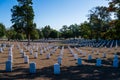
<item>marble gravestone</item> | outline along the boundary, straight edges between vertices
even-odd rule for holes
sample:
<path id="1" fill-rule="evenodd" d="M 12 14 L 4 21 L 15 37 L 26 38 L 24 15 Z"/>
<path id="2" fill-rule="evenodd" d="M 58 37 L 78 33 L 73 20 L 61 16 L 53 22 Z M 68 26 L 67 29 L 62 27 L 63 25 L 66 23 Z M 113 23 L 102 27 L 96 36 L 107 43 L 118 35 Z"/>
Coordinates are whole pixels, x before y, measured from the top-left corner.
<path id="1" fill-rule="evenodd" d="M 96 59 L 96 66 L 101 66 L 102 64 L 101 65 L 102 62 L 100 58 Z"/>
<path id="2" fill-rule="evenodd" d="M 80 58 L 77 59 L 77 64 L 80 65 L 82 65 L 82 59 Z"/>
<path id="3" fill-rule="evenodd" d="M 54 66 L 54 74 L 60 74 L 60 65 L 57 63 L 55 63 Z"/>
<path id="4" fill-rule="evenodd" d="M 30 73 L 36 73 L 36 63 L 35 62 L 31 62 L 29 65 L 30 69 L 29 70 Z"/>
<path id="5" fill-rule="evenodd" d="M 6 70 L 7 72 L 11 72 L 12 70 L 12 62 L 8 60 L 7 62 L 6 60 Z"/>

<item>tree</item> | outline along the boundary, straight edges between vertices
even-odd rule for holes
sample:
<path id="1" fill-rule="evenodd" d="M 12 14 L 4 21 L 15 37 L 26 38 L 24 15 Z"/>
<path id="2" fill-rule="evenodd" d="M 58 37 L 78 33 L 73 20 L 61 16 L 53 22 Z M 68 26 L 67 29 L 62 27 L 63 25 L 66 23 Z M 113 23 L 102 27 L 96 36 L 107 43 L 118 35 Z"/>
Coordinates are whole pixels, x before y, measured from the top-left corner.
<path id="1" fill-rule="evenodd" d="M 30 35 L 31 31 L 32 31 L 36 28 L 36 24 L 34 23 L 33 22 L 34 16 L 34 12 L 32 6 L 33 2 L 32 4 L 32 0 L 16 0 L 18 1 L 18 5 L 13 6 L 12 10 L 11 8 L 12 15 L 12 19 L 11 20 L 13 24 L 13 27 L 16 32 L 24 32 L 26 35 L 28 39 L 28 45 L 30 45 Z"/>
<path id="2" fill-rule="evenodd" d="M 39 39 L 44 38 L 44 37 L 43 33 L 41 29 L 35 29 L 37 30 L 39 35 Z"/>
<path id="3" fill-rule="evenodd" d="M 89 39 L 90 38 L 91 38 L 91 27 L 89 23 L 85 21 L 85 22 L 80 25 L 80 29 L 81 37 Z M 93 35 L 92 35 L 93 38 L 95 36 Z"/>
<path id="4" fill-rule="evenodd" d="M 43 28 L 42 29 L 43 34 L 46 39 L 48 39 L 51 32 L 51 29 L 49 25 L 48 25 Z"/>
<path id="5" fill-rule="evenodd" d="M 22 33 L 16 33 L 15 39 L 20 40 L 24 40 L 25 39 L 25 35 Z"/>
<path id="6" fill-rule="evenodd" d="M 93 32 L 97 32 L 95 33 L 94 34 L 97 41 L 100 37 L 101 39 L 101 32 L 107 30 L 106 27 L 107 24 L 111 19 L 109 11 L 107 11 L 107 7 L 102 6 L 100 7 L 98 6 L 96 7 L 91 10 L 90 11 L 89 18 L 88 18 L 91 25 L 92 33 L 93 35 Z M 107 25 L 107 27 L 108 27 L 108 26 Z M 104 29 L 104 30 L 103 31 L 103 29 Z"/>
<path id="7" fill-rule="evenodd" d="M 35 39 L 39 39 L 39 34 L 37 30 L 38 29 L 34 30 L 33 30 L 30 35 L 31 35 L 31 39 L 34 40 Z"/>
<path id="8" fill-rule="evenodd" d="M 11 27 L 10 29 L 7 29 L 6 32 L 6 37 L 8 38 L 8 42 L 10 39 L 15 39 L 16 35 L 15 29 L 14 31 Z"/>
<path id="9" fill-rule="evenodd" d="M 120 0 L 113 0 L 109 2 L 109 7 L 108 8 L 109 12 L 113 13 L 111 12 L 113 12 L 116 17 L 116 19 L 111 21 L 112 25 L 110 24 L 111 27 L 115 29 L 114 32 L 115 30 L 114 34 L 117 35 L 114 39 L 120 39 L 120 32 L 119 34 L 120 30 Z"/>
<path id="10" fill-rule="evenodd" d="M 69 26 L 69 28 L 72 34 L 71 37 L 75 37 L 73 38 L 78 37 L 80 36 L 80 30 L 79 32 L 80 29 L 78 25 L 77 24 L 73 24 Z"/>
<path id="11" fill-rule="evenodd" d="M 56 30 L 51 30 L 51 32 L 49 36 L 51 38 L 58 38 L 59 36 L 59 32 Z"/>
<path id="12" fill-rule="evenodd" d="M 5 35 L 5 31 L 6 31 L 5 27 L 1 22 L 0 24 L 0 37 L 3 37 Z"/>
<path id="13" fill-rule="evenodd" d="M 68 26 L 67 25 L 63 25 L 61 29 L 60 28 L 61 36 L 64 38 L 69 38 L 68 33 Z"/>
<path id="14" fill-rule="evenodd" d="M 110 12 L 114 12 L 117 17 L 118 20 L 120 20 L 120 0 L 113 0 L 109 2 L 109 6 L 108 9 Z"/>

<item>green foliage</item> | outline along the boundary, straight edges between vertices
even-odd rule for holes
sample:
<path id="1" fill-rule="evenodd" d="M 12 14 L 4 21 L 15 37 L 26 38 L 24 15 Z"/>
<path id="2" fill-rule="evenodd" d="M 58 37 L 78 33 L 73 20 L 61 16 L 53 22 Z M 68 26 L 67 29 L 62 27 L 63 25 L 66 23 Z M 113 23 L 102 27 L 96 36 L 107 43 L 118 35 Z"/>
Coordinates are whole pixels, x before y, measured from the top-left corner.
<path id="1" fill-rule="evenodd" d="M 85 21 L 85 22 L 80 25 L 80 29 L 81 37 L 86 38 L 91 38 L 91 34 L 92 32 L 91 27 L 89 23 Z M 92 36 L 93 36 L 93 35 L 92 34 Z"/>
<path id="2" fill-rule="evenodd" d="M 51 30 L 51 32 L 49 36 L 51 38 L 58 38 L 59 36 L 59 32 L 56 30 Z"/>
<path id="3" fill-rule="evenodd" d="M 46 25 L 43 29 L 42 27 L 42 33 L 43 31 L 44 38 L 49 38 L 50 32 L 51 34 L 51 29 L 49 25 L 47 27 Z"/>
<path id="4" fill-rule="evenodd" d="M 120 19 L 120 0 L 113 0 L 109 2 L 109 7 L 108 8 L 109 12 L 114 12 L 118 19 L 119 21 Z"/>
<path id="5" fill-rule="evenodd" d="M 92 35 L 91 33 L 92 36 L 93 34 L 95 35 L 91 38 L 94 38 L 98 40 L 99 38 L 103 38 L 103 36 L 101 36 L 102 31 L 103 32 L 106 32 L 106 29 L 110 26 L 107 26 L 107 23 L 109 23 L 111 19 L 110 17 L 110 13 L 108 12 L 107 7 L 102 7 L 104 6 L 98 7 L 100 6 L 96 7 L 91 10 L 90 9 L 89 19 L 88 17 L 91 27 L 92 32 L 91 30 Z"/>
<path id="6" fill-rule="evenodd" d="M 3 37 L 5 35 L 5 31 L 6 31 L 5 27 L 1 22 L 0 24 L 0 37 Z"/>
<path id="7" fill-rule="evenodd" d="M 69 27 L 66 25 L 63 26 L 61 30 L 60 28 L 61 36 L 64 38 L 73 38 L 81 36 L 80 35 L 80 30 L 79 25 L 76 24 L 72 25 L 74 24 L 70 25 Z"/>
<path id="8" fill-rule="evenodd" d="M 39 34 L 37 30 L 33 30 L 30 35 L 31 35 L 31 38 L 32 40 L 39 39 Z"/>
<path id="9" fill-rule="evenodd" d="M 11 29 L 7 29 L 6 32 L 6 37 L 9 39 L 7 40 L 14 39 L 15 39 L 16 35 L 16 34 L 15 30 L 14 30 L 10 28 Z"/>
<path id="10" fill-rule="evenodd" d="M 44 38 L 44 36 L 42 30 L 38 29 L 35 30 L 37 30 L 39 35 L 39 39 Z"/>
<path id="11" fill-rule="evenodd" d="M 11 20 L 13 24 L 13 26 L 12 26 L 16 32 L 21 33 L 21 32 L 25 33 L 28 39 L 28 46 L 30 43 L 30 35 L 31 31 L 35 29 L 36 28 L 36 24 L 33 23 L 34 16 L 34 12 L 32 6 L 33 2 L 32 4 L 32 0 L 16 0 L 18 1 L 18 5 L 13 6 L 12 10 L 11 8 L 12 15 L 12 19 Z"/>
<path id="12" fill-rule="evenodd" d="M 20 40 L 24 40 L 25 39 L 25 35 L 21 33 L 17 33 L 15 37 L 15 39 Z"/>

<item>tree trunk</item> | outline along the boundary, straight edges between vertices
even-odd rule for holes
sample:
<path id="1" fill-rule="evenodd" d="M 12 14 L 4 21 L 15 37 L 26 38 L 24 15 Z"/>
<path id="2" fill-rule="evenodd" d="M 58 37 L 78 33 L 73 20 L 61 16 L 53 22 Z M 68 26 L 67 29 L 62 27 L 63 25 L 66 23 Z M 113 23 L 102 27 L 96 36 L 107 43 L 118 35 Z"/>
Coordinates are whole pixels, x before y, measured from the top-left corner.
<path id="1" fill-rule="evenodd" d="M 30 43 L 30 34 L 28 32 L 28 44 L 27 44 L 29 47 Z"/>

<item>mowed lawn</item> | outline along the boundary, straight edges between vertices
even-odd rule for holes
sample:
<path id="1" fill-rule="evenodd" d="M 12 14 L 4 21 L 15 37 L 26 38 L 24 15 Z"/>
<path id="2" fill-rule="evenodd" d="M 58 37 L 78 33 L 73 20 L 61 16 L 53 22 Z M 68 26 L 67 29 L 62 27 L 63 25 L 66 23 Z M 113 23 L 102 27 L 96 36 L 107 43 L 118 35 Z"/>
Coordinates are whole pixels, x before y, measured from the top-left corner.
<path id="1" fill-rule="evenodd" d="M 76 55 L 77 53 L 78 55 L 78 57 L 82 59 L 82 65 L 78 65 L 77 62 L 77 60 L 75 60 L 73 55 L 70 52 L 67 45 L 64 45 L 63 57 L 62 58 L 62 63 L 60 66 L 61 71 L 59 75 L 55 75 L 53 72 L 54 64 L 57 63 L 57 59 L 60 54 L 61 48 L 63 46 L 56 43 L 32 43 L 32 46 L 38 46 L 38 58 L 34 59 L 34 53 L 36 52 L 35 48 L 32 55 L 30 55 L 29 51 L 28 51 L 23 47 L 23 43 L 21 42 L 12 42 L 9 44 L 14 44 L 14 46 L 12 50 L 13 52 L 13 53 L 12 72 L 6 72 L 5 68 L 6 64 L 5 64 L 8 59 L 8 53 L 9 47 L 6 47 L 3 52 L 4 53 L 0 53 L 0 80 L 2 79 L 5 80 L 22 80 L 20 79 L 27 80 L 31 79 L 34 80 L 119 80 L 120 78 L 120 64 L 118 68 L 116 68 L 112 66 L 113 64 L 114 53 L 116 53 L 120 59 L 120 48 L 119 46 L 116 50 L 113 46 L 113 48 L 104 48 L 106 47 L 100 48 L 82 47 L 76 47 L 83 53 L 78 52 L 75 48 L 74 46 L 70 46 L 70 47 Z M 46 55 L 52 51 L 54 49 L 52 48 L 50 49 L 45 51 L 41 56 L 40 53 L 40 47 L 43 46 L 48 46 L 51 44 L 55 44 L 53 45 L 58 46 L 58 48 L 53 55 L 50 56 L 50 59 L 46 59 Z M 34 74 L 30 74 L 29 71 L 29 63 L 31 62 L 35 62 L 36 64 L 36 73 Z M 29 62 L 28 64 L 24 63 L 24 58 L 21 57 L 20 50 L 21 49 L 23 49 L 27 56 L 28 54 L 29 58 Z M 96 67 L 96 59 L 99 58 L 102 60 L 102 66 L 98 67 L 97 65 Z M 88 55 L 91 54 L 92 56 L 92 60 L 88 60 Z M 106 53 L 106 58 L 103 57 L 103 53 Z M 20 49 L 19 48 L 18 50 L 17 44 L 21 45 L 20 46 Z M 99 52 L 98 54 L 96 53 Z"/>

